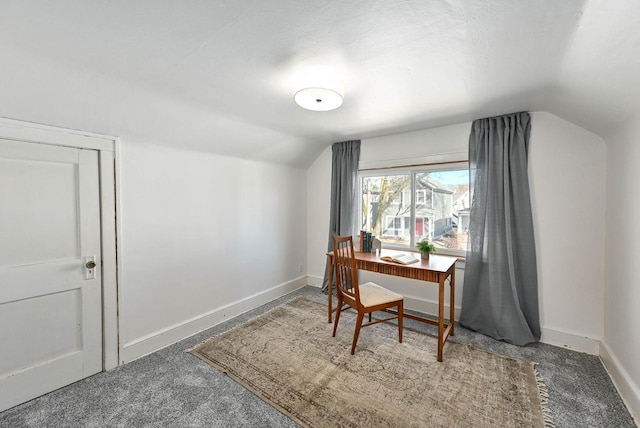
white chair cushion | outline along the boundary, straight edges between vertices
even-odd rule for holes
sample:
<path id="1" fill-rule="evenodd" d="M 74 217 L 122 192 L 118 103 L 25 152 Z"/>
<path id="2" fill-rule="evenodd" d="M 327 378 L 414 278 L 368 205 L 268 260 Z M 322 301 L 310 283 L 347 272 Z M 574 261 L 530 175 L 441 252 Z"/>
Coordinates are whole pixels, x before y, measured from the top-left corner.
<path id="1" fill-rule="evenodd" d="M 359 286 L 361 304 L 366 307 L 374 306 L 395 301 L 402 300 L 403 296 L 386 289 L 372 282 L 368 282 Z"/>

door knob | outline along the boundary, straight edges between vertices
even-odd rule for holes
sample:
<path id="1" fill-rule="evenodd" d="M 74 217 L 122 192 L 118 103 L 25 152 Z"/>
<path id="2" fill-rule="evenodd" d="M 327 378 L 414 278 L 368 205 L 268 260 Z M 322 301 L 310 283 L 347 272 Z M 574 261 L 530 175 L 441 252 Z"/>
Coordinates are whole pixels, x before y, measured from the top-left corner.
<path id="1" fill-rule="evenodd" d="M 84 273 L 84 278 L 85 280 L 89 280 L 96 279 L 96 269 L 97 265 L 96 260 L 96 256 L 85 256 L 84 259 L 85 266 Z"/>

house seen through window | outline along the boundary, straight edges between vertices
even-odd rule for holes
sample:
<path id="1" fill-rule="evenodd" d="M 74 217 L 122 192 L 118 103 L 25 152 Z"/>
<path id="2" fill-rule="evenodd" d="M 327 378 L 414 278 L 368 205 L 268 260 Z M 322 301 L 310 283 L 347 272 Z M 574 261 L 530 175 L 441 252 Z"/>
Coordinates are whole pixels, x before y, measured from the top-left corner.
<path id="1" fill-rule="evenodd" d="M 391 169 L 361 172 L 359 182 L 360 196 L 360 229 L 370 232 L 382 241 L 385 248 L 414 249 L 416 242 L 426 239 L 435 243 L 439 253 L 458 255 L 464 255 L 466 250 L 470 208 L 468 163 L 456 163 L 452 164 L 426 166 L 410 170 Z"/>

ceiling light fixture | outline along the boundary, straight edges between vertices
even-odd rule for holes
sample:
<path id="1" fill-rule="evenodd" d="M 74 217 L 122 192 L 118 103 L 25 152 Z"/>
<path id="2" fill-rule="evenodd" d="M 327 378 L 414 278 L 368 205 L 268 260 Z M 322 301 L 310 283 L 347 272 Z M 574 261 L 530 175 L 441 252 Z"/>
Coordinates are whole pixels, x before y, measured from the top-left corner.
<path id="1" fill-rule="evenodd" d="M 342 81 L 330 66 L 317 65 L 315 66 L 310 66 L 299 72 L 296 79 L 297 80 L 294 87 L 298 89 L 294 96 L 295 102 L 302 108 L 315 111 L 328 111 L 336 109 L 343 104 L 344 94 L 344 85 Z"/>
<path id="2" fill-rule="evenodd" d="M 307 87 L 297 91 L 294 96 L 295 102 L 301 107 L 309 110 L 318 111 L 328 111 L 336 109 L 342 105 L 343 101 L 343 94 L 338 90 L 325 87 Z"/>

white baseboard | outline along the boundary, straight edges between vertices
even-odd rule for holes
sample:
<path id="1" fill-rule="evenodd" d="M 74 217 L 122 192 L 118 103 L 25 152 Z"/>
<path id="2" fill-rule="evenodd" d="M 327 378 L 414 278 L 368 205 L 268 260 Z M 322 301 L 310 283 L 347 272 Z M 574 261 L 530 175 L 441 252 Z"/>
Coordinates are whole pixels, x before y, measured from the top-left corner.
<path id="1" fill-rule="evenodd" d="M 640 419 L 640 388 L 636 385 L 604 339 L 602 340 L 600 350 L 600 357 L 622 399 L 637 424 Z"/>
<path id="2" fill-rule="evenodd" d="M 436 317 L 438 313 L 438 302 L 420 298 L 405 296 L 405 302 L 404 306 L 406 310 L 407 309 L 417 311 L 429 315 Z M 459 318 L 460 314 L 460 307 L 455 306 L 454 311 L 454 315 L 456 322 Z M 445 317 L 448 319 L 450 304 L 445 303 L 444 311 Z"/>
<path id="3" fill-rule="evenodd" d="M 600 349 L 600 340 L 575 334 L 548 328 L 542 328 L 541 342 L 554 346 L 563 347 L 568 349 L 593 355 L 599 355 Z M 405 308 L 433 316 L 437 316 L 438 306 L 436 301 L 410 296 L 405 296 Z M 323 278 L 318 276 L 308 275 L 308 284 L 317 287 L 322 287 Z M 460 307 L 455 306 L 455 319 L 459 321 L 460 311 Z M 445 316 L 448 317 L 449 311 L 449 305 L 445 302 Z"/>
<path id="4" fill-rule="evenodd" d="M 544 343 L 594 355 L 598 355 L 600 348 L 600 341 L 596 339 L 590 338 L 546 328 L 542 328 L 541 342 Z M 418 311 L 429 315 L 436 316 L 438 309 L 438 302 L 419 298 L 405 296 L 405 308 Z M 461 307 L 456 306 L 454 311 L 455 315 L 455 321 L 459 320 Z M 448 318 L 449 310 L 449 305 L 445 303 L 444 313 L 446 318 Z"/>
<path id="5" fill-rule="evenodd" d="M 595 338 L 588 337 L 553 329 L 546 328 L 542 327 L 541 330 L 541 337 L 540 342 L 555 346 L 562 347 L 572 350 L 585 353 L 592 355 L 599 355 L 600 349 L 600 340 Z"/>
<path id="6" fill-rule="evenodd" d="M 121 355 L 121 364 L 129 362 L 163 348 L 241 314 L 292 292 L 307 285 L 307 275 L 292 280 L 234 302 L 193 318 L 145 336 L 124 344 Z"/>
<path id="7" fill-rule="evenodd" d="M 542 328 L 540 341 L 543 343 L 593 355 L 598 355 L 600 348 L 600 340 L 546 328 Z M 436 316 L 438 309 L 438 302 L 419 298 L 405 296 L 405 308 L 418 311 L 429 315 Z M 459 320 L 461 307 L 456 306 L 454 311 L 455 315 L 455 321 Z M 446 302 L 444 312 L 447 319 L 449 311 L 449 306 Z"/>
<path id="8" fill-rule="evenodd" d="M 323 283 L 324 278 L 322 277 L 311 275 L 307 275 L 307 284 L 312 286 L 321 288 Z"/>

